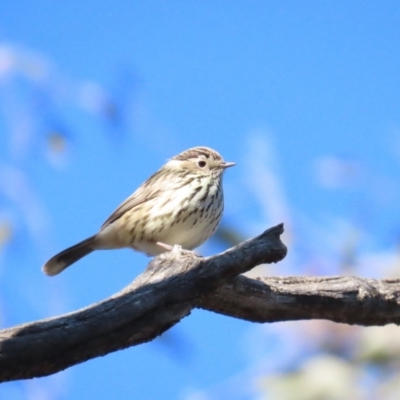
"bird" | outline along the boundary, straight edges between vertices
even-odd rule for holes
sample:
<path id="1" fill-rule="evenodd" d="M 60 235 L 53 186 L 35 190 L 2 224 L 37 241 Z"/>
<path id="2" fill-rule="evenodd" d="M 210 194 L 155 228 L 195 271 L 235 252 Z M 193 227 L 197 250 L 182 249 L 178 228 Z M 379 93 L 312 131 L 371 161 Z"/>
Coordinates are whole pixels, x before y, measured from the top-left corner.
<path id="1" fill-rule="evenodd" d="M 187 250 L 192 250 L 199 246 L 214 234 L 220 222 L 224 206 L 222 179 L 226 169 L 237 164 L 232 162 L 226 162 L 218 152 L 208 147 L 201 146 L 188 149 L 171 158 L 116 209 L 101 227 L 98 233 L 62 251 L 51 258 L 43 265 L 42 270 L 48 276 L 57 275 L 74 263 L 96 250 L 103 250 L 129 248 L 153 257 L 178 246 Z"/>

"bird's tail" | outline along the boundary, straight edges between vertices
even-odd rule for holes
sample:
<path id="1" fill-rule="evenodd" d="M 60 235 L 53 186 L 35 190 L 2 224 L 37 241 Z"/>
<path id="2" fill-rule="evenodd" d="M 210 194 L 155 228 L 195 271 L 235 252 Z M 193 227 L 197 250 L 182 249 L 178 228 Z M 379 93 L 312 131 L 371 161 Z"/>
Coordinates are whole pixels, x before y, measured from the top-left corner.
<path id="1" fill-rule="evenodd" d="M 92 236 L 68 248 L 57 254 L 47 261 L 42 268 L 43 271 L 46 275 L 53 276 L 58 274 L 75 262 L 89 254 L 96 249 L 94 243 L 96 236 Z"/>

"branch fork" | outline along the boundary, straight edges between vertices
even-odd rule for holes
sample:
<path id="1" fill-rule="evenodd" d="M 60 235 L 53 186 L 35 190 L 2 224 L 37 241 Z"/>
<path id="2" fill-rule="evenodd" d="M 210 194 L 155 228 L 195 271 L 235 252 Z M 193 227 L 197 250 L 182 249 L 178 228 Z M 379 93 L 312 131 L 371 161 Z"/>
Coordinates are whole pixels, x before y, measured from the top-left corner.
<path id="1" fill-rule="evenodd" d="M 0 331 L 0 382 L 48 375 L 85 361 L 108 353 L 152 340 L 177 323 L 195 307 L 254 322 L 269 322 L 305 319 L 324 319 L 351 324 L 369 325 L 400 324 L 400 280 L 377 280 L 348 277 L 295 277 L 250 279 L 240 275 L 260 264 L 277 262 L 283 259 L 288 251 L 280 239 L 283 229 L 281 224 L 267 230 L 257 237 L 242 243 L 220 254 L 204 258 L 192 252 L 179 249 L 159 255 L 150 262 L 145 271 L 124 289 L 104 301 L 65 315 L 8 328 Z"/>

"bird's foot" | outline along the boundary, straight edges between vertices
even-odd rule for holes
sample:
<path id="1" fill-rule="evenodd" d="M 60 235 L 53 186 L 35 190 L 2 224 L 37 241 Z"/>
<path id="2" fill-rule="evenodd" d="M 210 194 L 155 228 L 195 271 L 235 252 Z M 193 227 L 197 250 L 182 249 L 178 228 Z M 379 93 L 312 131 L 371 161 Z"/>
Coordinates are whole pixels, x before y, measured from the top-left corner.
<path id="1" fill-rule="evenodd" d="M 182 246 L 178 245 L 174 245 L 172 246 L 168 244 L 166 244 L 162 242 L 156 242 L 156 245 L 163 248 L 164 249 L 168 251 L 174 252 L 178 252 L 182 250 Z"/>
<path id="2" fill-rule="evenodd" d="M 170 252 L 177 253 L 183 253 L 181 252 L 191 253 L 196 256 L 199 257 L 201 257 L 197 252 L 190 250 L 183 249 L 181 245 L 176 245 L 178 244 L 172 245 L 174 246 L 161 242 L 156 242 L 156 245 Z"/>

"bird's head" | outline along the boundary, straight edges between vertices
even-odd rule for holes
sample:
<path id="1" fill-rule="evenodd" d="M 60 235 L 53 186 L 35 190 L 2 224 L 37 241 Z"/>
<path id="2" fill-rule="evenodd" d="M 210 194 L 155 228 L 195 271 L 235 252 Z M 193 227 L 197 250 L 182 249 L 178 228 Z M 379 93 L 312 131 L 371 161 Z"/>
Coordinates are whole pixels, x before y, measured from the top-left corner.
<path id="1" fill-rule="evenodd" d="M 206 147 L 195 147 L 184 151 L 169 160 L 167 166 L 171 168 L 175 168 L 189 171 L 200 174 L 219 176 L 224 172 L 226 168 L 232 167 L 237 164 L 230 162 L 225 162 L 221 155 L 213 149 Z"/>

